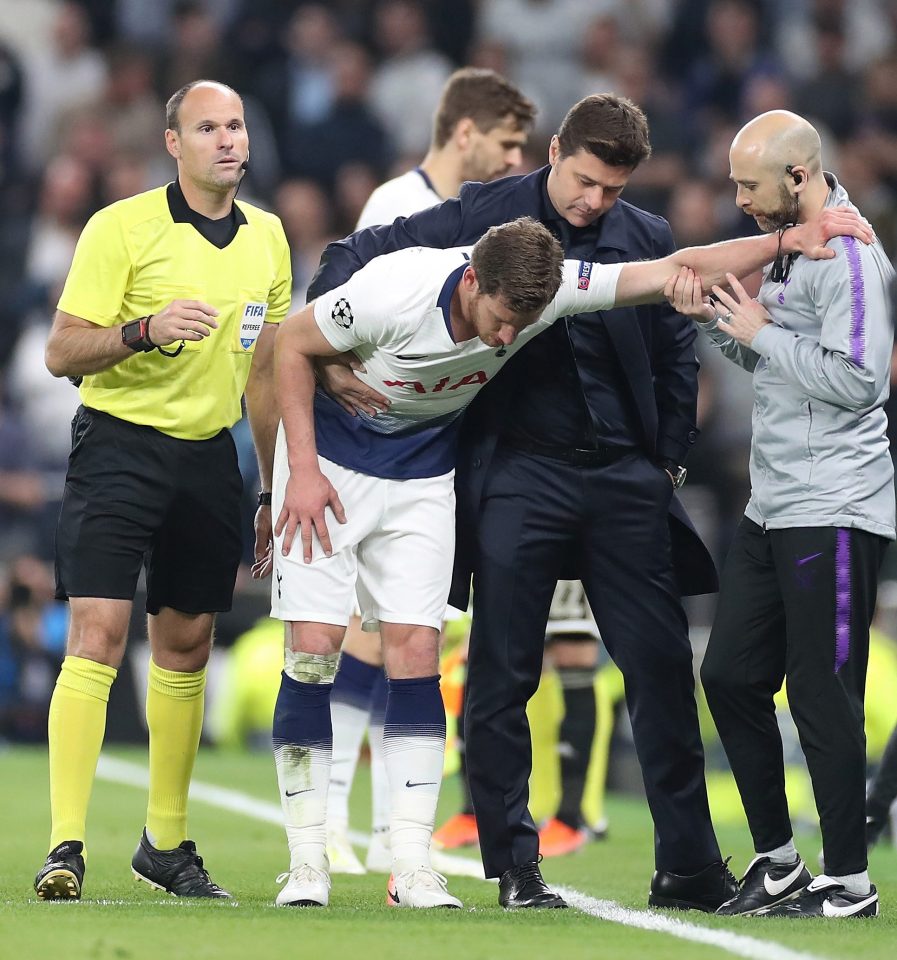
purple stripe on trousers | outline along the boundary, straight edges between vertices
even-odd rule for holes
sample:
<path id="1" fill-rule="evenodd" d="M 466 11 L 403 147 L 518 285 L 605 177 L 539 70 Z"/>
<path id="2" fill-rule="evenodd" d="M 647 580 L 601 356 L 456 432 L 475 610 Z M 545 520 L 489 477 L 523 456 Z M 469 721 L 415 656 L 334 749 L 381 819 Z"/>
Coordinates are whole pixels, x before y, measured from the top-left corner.
<path id="1" fill-rule="evenodd" d="M 859 245 L 860 241 L 853 237 L 841 237 L 845 251 L 849 271 L 850 287 L 850 358 L 861 367 L 864 367 L 866 330 L 865 325 L 866 317 L 864 280 Z"/>
<path id="2" fill-rule="evenodd" d="M 839 528 L 836 532 L 835 563 L 836 592 L 835 599 L 835 656 L 834 669 L 836 674 L 847 660 L 850 652 L 851 606 L 851 553 L 850 530 Z"/>

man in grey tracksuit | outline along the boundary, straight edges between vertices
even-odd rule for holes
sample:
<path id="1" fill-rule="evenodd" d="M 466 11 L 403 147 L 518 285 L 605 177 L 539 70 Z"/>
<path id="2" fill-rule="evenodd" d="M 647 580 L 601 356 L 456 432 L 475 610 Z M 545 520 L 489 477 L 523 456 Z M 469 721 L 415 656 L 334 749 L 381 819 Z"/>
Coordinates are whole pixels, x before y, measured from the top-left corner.
<path id="1" fill-rule="evenodd" d="M 707 698 L 742 797 L 757 854 L 741 882 L 738 895 L 719 909 L 722 914 L 770 914 L 792 916 L 876 916 L 879 897 L 867 874 L 864 801 L 865 749 L 863 704 L 869 637 L 880 563 L 888 541 L 895 538 L 895 501 L 883 403 L 888 395 L 893 334 L 887 297 L 894 272 L 881 246 L 838 237 L 829 243 L 831 260 L 782 257 L 765 272 L 758 299 L 751 299 L 734 277 L 712 303 L 686 272 L 668 285 L 667 294 L 680 311 L 691 314 L 724 355 L 752 373 L 755 396 L 750 470 L 752 494 L 723 571 L 718 608 L 701 675 Z M 824 206 L 849 205 L 846 191 L 821 166 L 819 136 L 807 121 L 782 110 L 753 119 L 734 139 L 730 155 L 731 177 L 737 186 L 736 203 L 768 232 L 817 214 Z M 820 818 L 827 875 L 812 879 L 794 846 L 785 793 L 782 747 L 772 698 L 786 677 L 789 702 L 807 761 Z"/>

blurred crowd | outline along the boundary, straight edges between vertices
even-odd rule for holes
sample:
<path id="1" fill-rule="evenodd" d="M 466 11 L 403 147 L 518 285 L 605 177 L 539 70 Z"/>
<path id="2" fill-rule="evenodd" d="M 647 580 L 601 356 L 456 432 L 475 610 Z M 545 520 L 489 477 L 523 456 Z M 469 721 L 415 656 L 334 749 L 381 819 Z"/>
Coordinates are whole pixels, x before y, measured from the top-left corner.
<path id="1" fill-rule="evenodd" d="M 43 364 L 43 343 L 81 228 L 96 208 L 171 180 L 175 167 L 163 148 L 164 102 L 184 82 L 201 77 L 225 81 L 243 94 L 253 157 L 241 195 L 279 214 L 291 245 L 295 304 L 301 303 L 326 242 L 351 232 L 368 195 L 382 181 L 417 164 L 428 148 L 434 110 L 444 81 L 457 65 L 489 66 L 512 79 L 540 108 L 520 173 L 544 164 L 549 139 L 569 106 L 585 95 L 609 90 L 633 98 L 648 115 L 654 154 L 633 175 L 624 198 L 668 218 L 680 246 L 708 242 L 753 231 L 753 221 L 736 210 L 727 159 L 729 141 L 746 119 L 772 108 L 788 108 L 807 116 L 821 132 L 828 166 L 840 177 L 892 257 L 897 253 L 897 0 L 238 0 L 0 0 L 0 430 L 0 711 L 14 689 L 38 689 L 41 663 L 61 653 L 65 616 L 52 601 L 51 561 L 54 523 L 63 483 L 77 393 L 67 381 L 52 379 Z M 688 506 L 718 557 L 748 497 L 747 459 L 752 395 L 749 378 L 701 349 L 700 439 L 689 461 Z M 250 530 L 257 479 L 248 431 L 235 430 L 247 484 L 246 524 Z M 10 728 L 0 712 L 0 737 Z"/>

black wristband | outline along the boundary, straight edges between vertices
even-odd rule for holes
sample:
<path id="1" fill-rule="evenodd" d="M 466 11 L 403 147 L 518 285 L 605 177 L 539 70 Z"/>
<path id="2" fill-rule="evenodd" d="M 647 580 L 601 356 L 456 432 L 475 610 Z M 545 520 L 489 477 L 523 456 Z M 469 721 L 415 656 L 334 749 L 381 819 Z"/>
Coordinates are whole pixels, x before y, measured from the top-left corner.
<path id="1" fill-rule="evenodd" d="M 147 328 L 149 317 L 142 317 L 126 323 L 121 326 L 121 335 L 122 343 L 134 352 L 151 352 L 155 347 L 147 336 Z"/>
<path id="2" fill-rule="evenodd" d="M 272 496 L 271 491 L 259 491 L 257 496 L 257 500 L 258 506 L 270 506 Z"/>
<path id="3" fill-rule="evenodd" d="M 152 341 L 150 335 L 150 321 L 154 315 L 149 315 L 145 320 L 145 327 L 144 340 L 150 345 L 148 349 L 154 349 L 164 356 L 169 357 L 176 357 L 181 353 L 184 348 L 184 340 L 180 343 L 176 350 L 172 351 L 167 351 Z"/>

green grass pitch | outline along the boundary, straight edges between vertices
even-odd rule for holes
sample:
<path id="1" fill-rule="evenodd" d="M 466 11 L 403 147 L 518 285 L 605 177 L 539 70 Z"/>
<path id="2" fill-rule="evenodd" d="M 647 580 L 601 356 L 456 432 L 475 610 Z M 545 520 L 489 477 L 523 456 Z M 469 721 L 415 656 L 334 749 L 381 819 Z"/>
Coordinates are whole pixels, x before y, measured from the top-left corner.
<path id="1" fill-rule="evenodd" d="M 215 879 L 236 895 L 238 904 L 188 902 L 165 896 L 131 879 L 129 864 L 145 813 L 145 792 L 139 788 L 97 781 L 89 818 L 90 855 L 83 902 L 46 904 L 35 899 L 30 883 L 46 852 L 48 821 L 46 757 L 44 750 L 4 749 L 0 751 L 0 952 L 1 960 L 181 960 L 260 960 L 301 957 L 360 960 L 417 958 L 563 960 L 570 958 L 680 960 L 755 954 L 758 960 L 793 960 L 797 957 L 890 960 L 897 954 L 897 852 L 887 846 L 873 852 L 870 871 L 881 892 L 882 916 L 876 921 L 802 921 L 716 918 L 694 913 L 674 915 L 694 926 L 751 937 L 741 952 L 597 919 L 576 910 L 506 914 L 496 905 L 497 887 L 474 879 L 450 878 L 450 888 L 465 901 L 464 911 L 401 911 L 385 907 L 385 876 L 335 877 L 330 909 L 323 910 L 274 909 L 275 878 L 287 864 L 281 828 L 196 801 L 191 805 L 191 832 Z M 652 868 L 652 829 L 645 805 L 632 799 L 610 798 L 611 837 L 571 857 L 546 861 L 542 867 L 548 881 L 637 910 L 643 910 Z M 276 803 L 276 784 L 270 756 L 201 751 L 195 778 Z M 720 830 L 720 844 L 738 873 L 751 857 L 745 829 Z M 356 824 L 363 829 L 369 821 L 367 770 L 362 768 L 352 805 Z M 820 841 L 812 833 L 796 839 L 812 870 Z M 445 785 L 441 815 L 452 812 L 457 787 L 451 778 Z M 145 751 L 118 751 L 115 755 L 145 765 Z"/>

